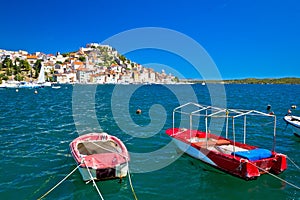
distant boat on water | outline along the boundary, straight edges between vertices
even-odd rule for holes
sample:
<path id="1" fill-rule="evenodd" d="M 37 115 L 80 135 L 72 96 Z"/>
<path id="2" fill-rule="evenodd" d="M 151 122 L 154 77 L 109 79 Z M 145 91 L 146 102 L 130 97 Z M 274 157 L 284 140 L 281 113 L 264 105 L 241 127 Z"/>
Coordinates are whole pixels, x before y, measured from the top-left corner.
<path id="1" fill-rule="evenodd" d="M 37 82 L 18 81 L 13 80 L 3 81 L 1 85 L 0 83 L 0 88 L 33 88 L 46 87 L 50 87 L 52 86 L 51 82 L 45 81 L 45 73 L 44 66 L 42 66 L 38 78 Z"/>
<path id="2" fill-rule="evenodd" d="M 20 81 L 22 82 L 19 82 L 18 87 L 19 88 L 37 88 L 41 86 L 33 82 Z"/>
<path id="3" fill-rule="evenodd" d="M 18 88 L 19 82 L 19 81 L 12 80 L 9 80 L 5 82 L 4 80 L 0 86 L 0 88 Z"/>
<path id="4" fill-rule="evenodd" d="M 295 135 L 299 137 L 300 137 L 300 117 L 298 116 L 291 115 L 287 115 L 285 116 L 284 117 L 284 121 L 289 125 L 291 125 L 293 130 L 294 134 Z"/>
<path id="5" fill-rule="evenodd" d="M 42 66 L 38 77 L 37 84 L 41 86 L 42 87 L 51 87 L 51 82 L 49 82 L 45 81 L 45 73 L 44 66 Z"/>
<path id="6" fill-rule="evenodd" d="M 58 85 L 52 85 L 52 88 L 55 89 L 60 89 L 62 87 Z"/>

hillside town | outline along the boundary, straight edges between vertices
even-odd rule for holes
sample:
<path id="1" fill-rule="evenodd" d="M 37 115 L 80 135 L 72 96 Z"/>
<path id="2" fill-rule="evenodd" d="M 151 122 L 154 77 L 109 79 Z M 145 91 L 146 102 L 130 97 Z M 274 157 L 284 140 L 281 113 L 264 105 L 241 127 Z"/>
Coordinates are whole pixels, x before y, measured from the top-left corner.
<path id="1" fill-rule="evenodd" d="M 75 52 L 50 54 L 46 54 L 41 52 L 37 52 L 30 54 L 26 51 L 21 50 L 17 51 L 0 50 L 0 83 L 11 81 L 15 81 L 32 82 L 36 80 L 42 68 L 45 74 L 45 78 L 47 81 L 62 84 L 71 84 L 75 83 L 86 84 L 140 84 L 157 83 L 168 84 L 175 83 L 179 80 L 174 76 L 170 74 L 166 74 L 163 69 L 161 73 L 157 72 L 150 68 L 146 68 L 141 65 L 130 60 L 118 53 L 116 49 L 108 45 L 104 45 L 96 43 L 90 43 Z"/>

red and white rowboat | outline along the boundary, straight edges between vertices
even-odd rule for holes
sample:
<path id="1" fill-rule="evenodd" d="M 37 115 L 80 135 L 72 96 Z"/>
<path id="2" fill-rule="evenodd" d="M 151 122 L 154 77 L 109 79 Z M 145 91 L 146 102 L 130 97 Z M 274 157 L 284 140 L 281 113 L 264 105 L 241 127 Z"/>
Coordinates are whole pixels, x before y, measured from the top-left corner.
<path id="1" fill-rule="evenodd" d="M 117 137 L 110 135 L 106 133 L 88 133 L 90 134 L 82 135 L 75 139 L 70 143 L 70 147 L 72 155 L 76 162 L 79 166 L 79 170 L 82 176 L 84 181 L 95 180 L 99 180 L 119 178 L 121 179 L 127 175 L 128 169 L 129 155 L 127 150 L 124 144 Z"/>
<path id="2" fill-rule="evenodd" d="M 212 166 L 228 173 L 246 180 L 255 179 L 261 175 L 259 174 L 270 173 L 279 174 L 287 169 L 286 155 L 275 152 L 276 116 L 253 110 L 249 111 L 232 109 L 225 109 L 202 105 L 194 103 L 188 103 L 174 109 L 173 114 L 173 128 L 167 129 L 166 134 L 173 138 L 173 140 L 179 149 L 191 156 L 204 162 Z M 273 150 L 269 150 L 246 144 L 246 115 L 262 116 L 274 118 L 274 131 Z M 208 120 L 214 117 L 219 118 L 224 117 L 226 122 L 226 137 L 222 137 L 211 133 L 208 129 Z M 244 142 L 236 142 L 234 120 L 237 118 L 243 116 L 244 122 Z M 177 123 L 174 116 L 178 113 L 188 116 L 190 121 L 188 127 L 189 128 L 175 128 L 174 124 Z M 193 130 L 193 117 L 201 118 L 202 116 L 205 120 L 205 131 Z M 230 130 L 233 132 L 233 140 L 228 138 L 228 120 L 232 120 L 233 124 Z M 196 108 L 188 112 L 182 109 L 189 106 L 192 106 Z"/>

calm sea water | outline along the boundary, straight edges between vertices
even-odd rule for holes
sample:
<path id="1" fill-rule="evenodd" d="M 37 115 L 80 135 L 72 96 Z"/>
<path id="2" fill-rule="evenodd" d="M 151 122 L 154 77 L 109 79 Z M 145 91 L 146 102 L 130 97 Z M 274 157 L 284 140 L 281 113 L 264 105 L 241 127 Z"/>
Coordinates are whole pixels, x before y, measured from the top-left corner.
<path id="1" fill-rule="evenodd" d="M 125 144 L 130 152 L 141 157 L 132 156 L 131 166 L 133 186 L 139 199 L 271 199 L 300 199 L 300 191 L 289 185 L 269 175 L 264 175 L 253 181 L 245 181 L 214 169 L 186 155 L 182 155 L 176 160 L 166 164 L 169 159 L 176 154 L 176 149 L 163 149 L 171 141 L 163 132 L 172 126 L 172 110 L 181 103 L 192 100 L 191 92 L 195 93 L 196 99 L 199 103 L 208 104 L 226 100 L 227 107 L 234 108 L 253 109 L 266 112 L 266 108 L 269 103 L 277 116 L 277 130 L 276 151 L 286 154 L 300 166 L 300 154 L 299 149 L 300 139 L 293 135 L 291 130 L 282 119 L 292 104 L 300 106 L 300 85 L 225 85 L 226 96 L 218 91 L 218 87 L 212 84 L 210 93 L 205 85 L 183 85 L 165 86 L 159 85 L 131 86 L 120 86 L 116 87 L 112 85 L 90 86 L 78 86 L 64 85 L 59 89 L 46 88 L 40 89 L 36 95 L 32 89 L 20 89 L 18 93 L 13 89 L 0 89 L 0 152 L 1 156 L 0 175 L 0 199 L 36 199 L 41 196 L 61 180 L 76 167 L 75 163 L 69 151 L 69 143 L 80 134 L 93 131 L 105 131 L 120 138 Z M 46 199 L 99 199 L 98 194 L 91 184 L 86 184 L 82 181 L 80 173 L 77 171 L 46 197 Z M 117 180 L 113 180 L 96 183 L 105 199 L 133 199 L 128 179 L 126 177 L 120 184 Z M 255 120 L 250 125 L 263 130 L 254 132 L 250 137 L 249 142 L 264 146 L 268 143 L 272 144 L 271 138 L 267 134 L 272 134 L 272 125 L 261 121 Z M 288 161 L 288 169 L 283 173 L 279 177 L 300 187 L 300 171 Z M 134 112 L 138 109 L 143 110 L 139 116 Z M 299 108 L 293 111 L 300 116 Z M 215 96 L 211 98 L 213 91 Z"/>

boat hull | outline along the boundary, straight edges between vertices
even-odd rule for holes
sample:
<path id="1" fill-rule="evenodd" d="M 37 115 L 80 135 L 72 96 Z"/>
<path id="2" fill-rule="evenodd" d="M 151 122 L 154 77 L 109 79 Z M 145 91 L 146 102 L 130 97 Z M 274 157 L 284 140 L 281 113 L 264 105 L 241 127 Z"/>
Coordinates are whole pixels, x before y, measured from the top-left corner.
<path id="1" fill-rule="evenodd" d="M 39 85 L 35 83 L 27 82 L 22 81 L 19 85 L 18 87 L 21 88 L 39 88 L 40 86 Z"/>
<path id="2" fill-rule="evenodd" d="M 79 171 L 83 179 L 83 181 L 90 181 L 92 175 L 92 179 L 96 180 L 96 181 L 100 180 L 111 179 L 118 179 L 116 178 L 122 179 L 122 178 L 127 176 L 128 170 L 128 163 L 125 163 L 118 165 L 113 168 L 100 168 L 96 169 L 92 168 L 89 168 L 89 172 L 88 169 L 85 167 L 79 167 Z"/>
<path id="3" fill-rule="evenodd" d="M 298 137 L 300 137 L 300 128 L 292 127 L 294 135 Z"/>
<path id="4" fill-rule="evenodd" d="M 200 151 L 194 147 L 186 143 L 176 139 L 173 140 L 177 147 L 183 152 L 184 152 L 189 155 L 204 162 L 213 166 L 217 166 L 218 165 L 206 155 L 205 156 L 205 152 Z"/>
<path id="5" fill-rule="evenodd" d="M 284 121 L 289 125 L 291 125 L 294 135 L 300 137 L 300 117 L 296 116 L 288 115 L 284 117 Z"/>

